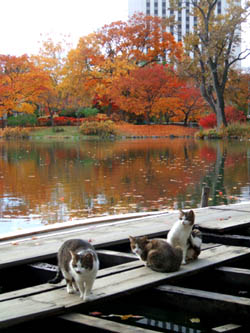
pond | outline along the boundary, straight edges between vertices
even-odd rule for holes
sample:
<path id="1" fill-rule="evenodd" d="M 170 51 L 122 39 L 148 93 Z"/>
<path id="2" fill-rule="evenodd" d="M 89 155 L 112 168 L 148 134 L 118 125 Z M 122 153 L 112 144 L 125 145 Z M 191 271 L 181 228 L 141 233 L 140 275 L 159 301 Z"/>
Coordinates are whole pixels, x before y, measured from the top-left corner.
<path id="1" fill-rule="evenodd" d="M 250 200 L 250 142 L 198 141 L 191 139 L 173 139 L 141 139 L 114 141 L 50 142 L 19 141 L 0 141 L 0 229 L 1 233 L 33 228 L 38 226 L 61 222 L 76 221 L 90 217 L 106 215 L 181 208 L 185 209 L 199 207 L 201 196 L 202 186 L 206 185 L 210 187 L 209 205 L 218 205 Z"/>

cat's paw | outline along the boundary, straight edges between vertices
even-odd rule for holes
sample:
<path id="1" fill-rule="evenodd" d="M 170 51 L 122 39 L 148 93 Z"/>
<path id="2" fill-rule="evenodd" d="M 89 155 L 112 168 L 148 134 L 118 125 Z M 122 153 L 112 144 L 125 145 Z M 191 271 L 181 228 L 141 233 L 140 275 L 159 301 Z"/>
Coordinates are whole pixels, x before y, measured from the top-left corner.
<path id="1" fill-rule="evenodd" d="M 182 265 L 186 265 L 187 264 L 186 260 L 183 260 L 182 263 Z"/>
<path id="2" fill-rule="evenodd" d="M 67 293 L 70 294 L 74 294 L 75 292 L 75 290 L 71 287 L 67 287 Z"/>

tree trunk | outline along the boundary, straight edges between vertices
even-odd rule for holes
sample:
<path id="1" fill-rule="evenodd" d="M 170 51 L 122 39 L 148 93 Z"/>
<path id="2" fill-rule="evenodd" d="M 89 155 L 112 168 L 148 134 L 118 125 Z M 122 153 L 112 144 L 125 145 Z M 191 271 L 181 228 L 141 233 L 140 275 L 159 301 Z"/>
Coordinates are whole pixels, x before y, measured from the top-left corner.
<path id="1" fill-rule="evenodd" d="M 224 104 L 224 100 L 223 96 L 219 96 L 222 94 L 220 94 L 217 89 L 217 102 L 215 106 L 217 119 L 217 129 L 221 128 L 223 126 L 227 126 L 226 116 L 225 115 Z"/>

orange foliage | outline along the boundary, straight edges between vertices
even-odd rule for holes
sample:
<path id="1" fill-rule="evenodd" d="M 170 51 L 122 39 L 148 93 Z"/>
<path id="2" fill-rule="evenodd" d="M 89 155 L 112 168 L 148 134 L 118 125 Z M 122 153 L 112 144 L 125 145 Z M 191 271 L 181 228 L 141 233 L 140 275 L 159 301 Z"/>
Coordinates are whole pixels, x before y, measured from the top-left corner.
<path id="1" fill-rule="evenodd" d="M 136 125 L 125 123 L 121 124 L 117 124 L 115 125 L 117 130 L 121 135 L 134 137 L 139 136 L 137 137 L 144 136 L 148 137 L 153 136 L 163 137 L 170 136 L 193 136 L 194 134 L 197 130 L 193 128 L 189 128 L 181 126 L 171 125 Z"/>
<path id="2" fill-rule="evenodd" d="M 34 106 L 32 109 L 32 104 L 35 105 L 38 101 L 41 94 L 49 89 L 49 79 L 47 74 L 41 70 L 31 62 L 27 55 L 20 56 L 20 57 L 5 55 L 0 55 L 0 118 L 5 114 L 14 110 L 17 111 L 30 113 L 34 111 Z"/>
<path id="3" fill-rule="evenodd" d="M 130 75 L 126 77 L 122 77 L 115 81 L 111 92 L 112 100 L 123 110 L 131 114 L 142 115 L 148 122 L 150 117 L 154 115 L 159 116 L 160 112 L 164 116 L 166 108 L 171 108 L 175 111 L 176 105 L 173 101 L 173 97 L 175 97 L 180 86 L 177 76 L 166 66 L 155 64 L 156 65 L 138 68 L 130 72 Z"/>

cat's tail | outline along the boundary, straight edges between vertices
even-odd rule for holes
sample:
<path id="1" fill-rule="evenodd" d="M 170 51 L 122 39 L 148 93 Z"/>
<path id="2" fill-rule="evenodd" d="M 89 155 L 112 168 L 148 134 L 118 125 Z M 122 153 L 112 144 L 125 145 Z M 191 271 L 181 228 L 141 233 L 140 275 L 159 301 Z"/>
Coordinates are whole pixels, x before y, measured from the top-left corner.
<path id="1" fill-rule="evenodd" d="M 62 281 L 63 280 L 63 276 L 60 269 L 58 267 L 58 270 L 56 276 L 52 279 L 47 282 L 51 284 L 56 284 Z"/>

